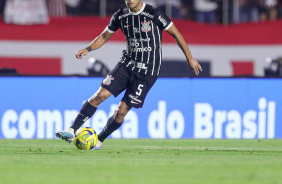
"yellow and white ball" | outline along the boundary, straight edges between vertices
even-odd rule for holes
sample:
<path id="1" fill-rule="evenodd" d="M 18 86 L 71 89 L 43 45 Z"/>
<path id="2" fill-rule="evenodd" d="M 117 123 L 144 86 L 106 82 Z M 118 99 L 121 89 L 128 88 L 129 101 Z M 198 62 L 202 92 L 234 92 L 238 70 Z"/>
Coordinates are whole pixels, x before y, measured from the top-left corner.
<path id="1" fill-rule="evenodd" d="M 97 143 L 98 139 L 98 137 L 94 129 L 87 127 L 86 127 L 79 129 L 76 133 L 76 135 L 74 139 L 74 143 L 77 148 L 79 149 L 86 150 L 90 150 L 94 148 Z"/>

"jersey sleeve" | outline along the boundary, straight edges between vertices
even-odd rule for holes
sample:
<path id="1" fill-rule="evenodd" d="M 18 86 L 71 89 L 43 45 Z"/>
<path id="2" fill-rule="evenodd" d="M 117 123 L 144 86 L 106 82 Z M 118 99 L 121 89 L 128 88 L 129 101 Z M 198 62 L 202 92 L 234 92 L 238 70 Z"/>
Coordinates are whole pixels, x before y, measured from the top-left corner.
<path id="1" fill-rule="evenodd" d="M 170 19 L 161 9 L 157 8 L 155 11 L 155 20 L 160 27 L 166 31 L 173 25 L 173 23 Z"/>
<path id="2" fill-rule="evenodd" d="M 117 12 L 115 13 L 114 13 L 108 25 L 107 30 L 107 31 L 111 33 L 115 33 L 120 27 L 120 24 L 118 16 L 118 12 Z"/>

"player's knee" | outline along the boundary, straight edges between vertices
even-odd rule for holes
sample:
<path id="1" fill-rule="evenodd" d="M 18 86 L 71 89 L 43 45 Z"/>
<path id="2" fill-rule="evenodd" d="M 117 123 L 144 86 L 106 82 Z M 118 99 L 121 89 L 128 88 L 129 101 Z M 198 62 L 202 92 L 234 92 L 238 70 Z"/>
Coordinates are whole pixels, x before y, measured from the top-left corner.
<path id="1" fill-rule="evenodd" d="M 100 92 L 95 94 L 88 100 L 90 104 L 94 105 L 98 105 L 107 99 L 107 97 L 108 97 L 106 93 L 102 92 Z"/>
<path id="2" fill-rule="evenodd" d="M 128 111 L 127 110 L 127 109 L 119 107 L 117 107 L 115 111 L 115 116 L 116 118 L 121 119 L 122 118 L 123 119 L 126 115 Z"/>

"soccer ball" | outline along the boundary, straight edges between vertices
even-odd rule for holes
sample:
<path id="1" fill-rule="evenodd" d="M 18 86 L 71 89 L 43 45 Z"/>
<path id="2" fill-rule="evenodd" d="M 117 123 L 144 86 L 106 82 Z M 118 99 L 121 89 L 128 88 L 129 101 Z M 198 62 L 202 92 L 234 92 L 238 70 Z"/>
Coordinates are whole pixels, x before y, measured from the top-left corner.
<path id="1" fill-rule="evenodd" d="M 87 150 L 93 149 L 97 143 L 98 139 L 98 137 L 96 133 L 93 129 L 88 127 L 85 127 L 78 130 L 74 139 L 74 143 L 75 145 L 78 149 Z"/>

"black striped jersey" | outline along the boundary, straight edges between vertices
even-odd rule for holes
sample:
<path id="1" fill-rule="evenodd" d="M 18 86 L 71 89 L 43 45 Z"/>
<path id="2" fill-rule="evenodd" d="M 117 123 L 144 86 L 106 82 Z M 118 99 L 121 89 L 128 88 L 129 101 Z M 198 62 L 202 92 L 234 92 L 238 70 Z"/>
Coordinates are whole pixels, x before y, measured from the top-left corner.
<path id="1" fill-rule="evenodd" d="M 124 49 L 120 62 L 130 69 L 137 72 L 152 75 L 159 75 L 162 59 L 162 47 L 161 43 L 162 39 L 162 30 L 168 30 L 173 24 L 166 14 L 162 12 L 159 8 L 156 8 L 148 4 L 144 3 L 139 12 L 131 12 L 129 8 L 125 8 L 121 9 L 114 13 L 111 19 L 107 28 L 107 32 L 114 33 L 120 28 L 125 36 L 127 43 L 126 51 Z"/>

